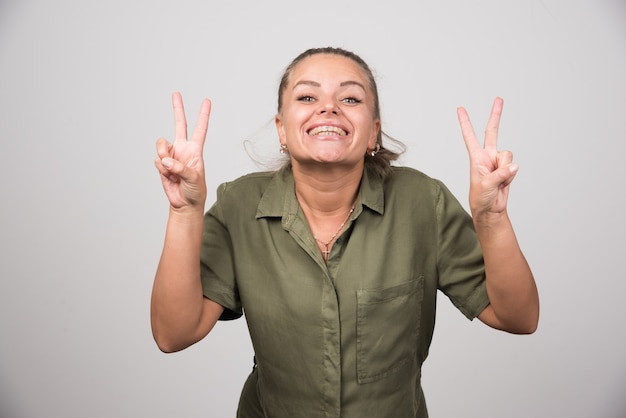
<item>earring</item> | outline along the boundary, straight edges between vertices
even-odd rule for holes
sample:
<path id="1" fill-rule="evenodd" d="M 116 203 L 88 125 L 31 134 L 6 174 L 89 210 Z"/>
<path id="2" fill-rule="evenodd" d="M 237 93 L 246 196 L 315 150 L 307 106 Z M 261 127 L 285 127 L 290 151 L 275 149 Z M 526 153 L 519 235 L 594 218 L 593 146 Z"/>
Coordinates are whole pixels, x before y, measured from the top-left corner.
<path id="1" fill-rule="evenodd" d="M 288 148 L 286 144 L 280 144 L 280 152 L 281 154 L 285 154 L 288 153 Z"/>
<path id="2" fill-rule="evenodd" d="M 368 148 L 368 151 L 371 157 L 374 157 L 380 150 L 380 144 L 376 143 L 375 148 L 370 151 Z"/>

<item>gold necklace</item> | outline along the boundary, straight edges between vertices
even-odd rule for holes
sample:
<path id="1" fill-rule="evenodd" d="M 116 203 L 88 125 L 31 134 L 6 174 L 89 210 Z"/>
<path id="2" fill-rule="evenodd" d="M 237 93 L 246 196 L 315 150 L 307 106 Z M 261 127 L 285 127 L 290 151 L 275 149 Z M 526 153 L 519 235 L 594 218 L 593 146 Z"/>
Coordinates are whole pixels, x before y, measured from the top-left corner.
<path id="1" fill-rule="evenodd" d="M 346 218 L 342 223 L 337 230 L 331 237 L 328 241 L 324 242 L 316 236 L 314 236 L 314 239 L 324 245 L 325 249 L 321 251 L 324 261 L 327 262 L 330 253 L 329 246 L 341 231 L 349 219 L 351 214 L 355 211 L 355 204 L 353 204 Z"/>

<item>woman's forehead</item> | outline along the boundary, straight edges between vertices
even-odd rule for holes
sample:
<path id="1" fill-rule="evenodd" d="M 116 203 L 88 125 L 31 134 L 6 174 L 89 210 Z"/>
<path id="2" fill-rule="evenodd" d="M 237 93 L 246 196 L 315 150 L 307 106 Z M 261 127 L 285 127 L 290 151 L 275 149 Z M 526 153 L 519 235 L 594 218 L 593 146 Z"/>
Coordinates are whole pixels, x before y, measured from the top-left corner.
<path id="1" fill-rule="evenodd" d="M 316 82 L 319 82 L 328 77 L 337 77 L 342 82 L 356 81 L 365 86 L 368 85 L 368 77 L 358 63 L 349 58 L 340 55 L 332 54 L 316 54 L 305 58 L 294 67 L 290 79 L 290 84 L 294 85 L 300 83 L 304 80 Z"/>

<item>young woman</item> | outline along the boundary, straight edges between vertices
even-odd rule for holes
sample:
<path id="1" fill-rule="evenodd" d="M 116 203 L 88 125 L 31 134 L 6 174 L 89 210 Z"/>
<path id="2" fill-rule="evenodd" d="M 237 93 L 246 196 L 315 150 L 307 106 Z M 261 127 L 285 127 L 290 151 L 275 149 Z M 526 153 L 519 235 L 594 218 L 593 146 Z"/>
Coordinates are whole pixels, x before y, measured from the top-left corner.
<path id="1" fill-rule="evenodd" d="M 159 348 L 167 353 L 183 349 L 205 337 L 219 319 L 233 319 L 245 315 L 255 353 L 255 366 L 242 391 L 238 417 L 428 417 L 419 379 L 434 329 L 436 293 L 441 289 L 465 316 L 512 333 L 533 333 L 538 323 L 539 302 L 533 275 L 520 249 L 507 213 L 507 193 L 517 170 L 510 152 L 497 150 L 497 132 L 503 104 L 499 97 L 493 104 L 483 147 L 478 142 L 465 109 L 459 108 L 458 117 L 470 160 L 470 217 L 442 183 L 412 168 L 391 166 L 397 155 L 384 147 L 376 83 L 367 64 L 354 53 L 336 47 L 306 50 L 287 67 L 279 88 L 276 124 L 281 150 L 290 160 L 276 172 L 253 173 L 220 186 L 214 206 L 204 215 L 206 192 L 202 152 L 208 125 L 210 101 L 204 100 L 192 139 L 188 139 L 181 95 L 173 94 L 176 141 L 158 140 L 156 162 L 170 206 L 165 242 L 154 283 L 152 299 L 152 329 Z"/>

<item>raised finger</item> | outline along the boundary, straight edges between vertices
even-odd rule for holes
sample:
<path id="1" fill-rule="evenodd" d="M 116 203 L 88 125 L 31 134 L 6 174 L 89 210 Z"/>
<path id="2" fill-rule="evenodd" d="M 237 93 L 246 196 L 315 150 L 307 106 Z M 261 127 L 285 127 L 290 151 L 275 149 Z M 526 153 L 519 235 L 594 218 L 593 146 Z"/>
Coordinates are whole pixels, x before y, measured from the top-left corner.
<path id="1" fill-rule="evenodd" d="M 175 141 L 186 141 L 187 137 L 187 126 L 183 103 L 182 96 L 179 92 L 172 93 L 172 102 L 174 114 L 175 126 Z"/>
<path id="2" fill-rule="evenodd" d="M 457 115 L 458 119 L 461 129 L 462 135 L 467 149 L 470 153 L 473 150 L 480 148 L 480 145 L 475 134 L 475 133 L 467 112 L 462 106 L 457 109 Z"/>
<path id="3" fill-rule="evenodd" d="M 209 99 L 204 99 L 202 103 L 197 123 L 192 136 L 192 141 L 197 142 L 202 145 L 203 145 L 206 138 L 211 108 L 211 103 Z"/>
<path id="4" fill-rule="evenodd" d="M 485 132 L 485 149 L 497 149 L 497 142 L 499 126 L 500 121 L 503 107 L 503 98 L 497 97 L 494 101 L 489 118 L 487 124 Z"/>

